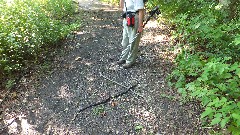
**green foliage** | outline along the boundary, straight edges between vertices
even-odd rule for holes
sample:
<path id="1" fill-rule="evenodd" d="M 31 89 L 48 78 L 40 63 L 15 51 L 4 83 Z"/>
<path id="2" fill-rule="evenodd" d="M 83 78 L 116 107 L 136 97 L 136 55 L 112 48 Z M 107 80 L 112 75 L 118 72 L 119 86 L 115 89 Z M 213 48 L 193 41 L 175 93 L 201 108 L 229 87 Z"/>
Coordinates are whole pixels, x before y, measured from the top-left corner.
<path id="1" fill-rule="evenodd" d="M 236 129 L 240 128 L 240 121 L 239 117 L 240 107 L 240 103 L 239 99 L 240 95 L 240 63 L 236 62 L 232 64 L 227 64 L 231 59 L 227 57 L 223 59 L 219 58 L 209 58 L 206 62 L 202 63 L 200 59 L 196 59 L 197 55 L 192 55 L 186 62 L 186 59 L 181 59 L 179 65 L 172 74 L 172 79 L 178 80 L 176 81 L 175 86 L 178 90 L 183 96 L 184 98 L 189 99 L 196 99 L 201 100 L 202 106 L 206 107 L 204 111 L 201 116 L 202 119 L 209 122 L 210 126 L 217 125 L 223 128 L 228 127 L 231 132 L 232 132 Z M 191 81 L 187 81 L 190 77 Z"/>
<path id="2" fill-rule="evenodd" d="M 226 128 L 233 134 L 239 134 L 240 124 L 239 113 L 240 115 L 240 62 L 240 37 L 239 33 L 240 21 L 240 14 L 239 13 L 240 5 L 232 2 L 227 8 L 222 6 L 218 1 L 202 0 L 191 1 L 183 0 L 174 0 L 170 1 L 166 0 L 152 0 L 150 3 L 159 5 L 162 12 L 162 16 L 168 19 L 170 24 L 174 30 L 172 34 L 179 47 L 182 51 L 178 55 L 176 59 L 176 67 L 170 77 L 171 81 L 181 94 L 184 101 L 193 100 L 199 100 L 205 109 L 201 116 L 208 126 L 217 126 L 223 129 Z"/>
<path id="3" fill-rule="evenodd" d="M 137 125 L 136 125 L 134 129 L 136 130 L 134 131 L 140 132 L 143 128 L 143 126 L 139 124 Z"/>
<path id="4" fill-rule="evenodd" d="M 64 17 L 65 17 L 72 14 L 72 13 L 76 12 L 78 7 L 77 7 L 78 5 L 77 4 L 73 4 L 73 0 L 60 0 L 54 1 L 56 0 L 46 0 L 43 2 L 44 6 L 43 7 L 45 12 L 50 18 L 61 19 Z"/>
<path id="5" fill-rule="evenodd" d="M 68 24 L 63 21 L 63 18 L 74 13 L 77 10 L 71 0 L 16 0 L 10 1 L 0 0 L 0 16 L 1 14 L 0 23 L 0 76 L 10 76 L 16 72 L 16 71 L 20 71 L 25 68 L 31 62 L 37 62 L 39 57 L 44 55 L 43 52 L 47 48 L 51 48 L 52 45 L 63 38 L 72 30 L 79 25 L 73 24 Z"/>
<path id="6" fill-rule="evenodd" d="M 106 109 L 103 105 L 100 106 L 93 109 L 93 114 L 99 116 L 99 115 L 103 115 L 105 113 Z"/>

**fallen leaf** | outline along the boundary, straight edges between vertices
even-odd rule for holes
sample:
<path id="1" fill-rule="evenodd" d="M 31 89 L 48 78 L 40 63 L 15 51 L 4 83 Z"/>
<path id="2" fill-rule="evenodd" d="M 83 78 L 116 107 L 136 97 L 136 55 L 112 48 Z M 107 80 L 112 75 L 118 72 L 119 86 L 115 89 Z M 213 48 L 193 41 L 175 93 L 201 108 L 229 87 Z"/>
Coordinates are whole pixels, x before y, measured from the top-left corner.
<path id="1" fill-rule="evenodd" d="M 12 98 L 13 98 L 17 97 L 17 93 L 15 92 L 12 93 Z"/>
<path id="2" fill-rule="evenodd" d="M 77 61 L 81 60 L 81 57 L 77 57 L 76 56 L 75 61 Z"/>

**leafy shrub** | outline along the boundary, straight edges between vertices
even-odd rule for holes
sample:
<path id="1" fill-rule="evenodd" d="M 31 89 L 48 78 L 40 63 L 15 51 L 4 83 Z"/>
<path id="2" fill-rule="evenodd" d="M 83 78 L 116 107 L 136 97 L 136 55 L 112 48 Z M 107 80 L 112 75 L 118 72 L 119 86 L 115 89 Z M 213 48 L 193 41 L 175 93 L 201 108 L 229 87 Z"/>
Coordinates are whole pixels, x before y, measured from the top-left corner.
<path id="1" fill-rule="evenodd" d="M 197 99 L 201 102 L 203 107 L 205 107 L 205 111 L 202 113 L 201 118 L 207 122 L 211 125 L 209 126 L 218 125 L 222 128 L 228 127 L 229 131 L 235 134 L 239 134 L 240 122 L 239 116 L 240 108 L 240 103 L 239 99 L 240 95 L 240 63 L 236 62 L 233 64 L 226 64 L 231 58 L 220 59 L 222 58 L 209 58 L 207 62 L 202 63 L 200 59 L 195 55 L 186 61 L 189 62 L 182 62 L 185 60 L 181 59 L 179 65 L 172 74 L 178 82 L 174 84 L 178 90 L 183 96 L 183 98 L 188 99 Z M 188 75 L 194 76 L 196 78 L 188 83 L 187 79 L 190 77 Z"/>
<path id="2" fill-rule="evenodd" d="M 240 18 L 239 9 L 240 9 L 239 4 L 229 4 L 234 8 L 224 8 L 218 1 L 204 0 L 189 1 L 185 0 L 171 0 L 173 1 L 165 0 L 152 0 L 151 3 L 160 5 L 162 12 L 162 16 L 168 19 L 170 24 L 174 30 L 172 34 L 177 44 L 182 50 L 178 55 L 176 59 L 176 67 L 170 77 L 174 85 L 182 95 L 184 100 L 199 100 L 205 109 L 201 116 L 208 126 L 218 126 L 222 128 L 226 128 L 233 134 L 240 134 L 240 116 L 239 118 L 240 111 L 240 67 L 240 55 L 239 16 Z"/>
<path id="3" fill-rule="evenodd" d="M 0 3 L 0 16 L 1 14 L 0 23 L 0 76 L 10 76 L 14 73 L 23 69 L 27 66 L 29 62 L 37 62 L 39 56 L 43 55 L 42 53 L 45 49 L 50 47 L 55 43 L 66 36 L 70 31 L 79 25 L 73 24 L 67 24 L 61 20 L 65 16 L 73 14 L 76 10 L 71 0 L 15 0 L 9 1 L 1 0 Z"/>

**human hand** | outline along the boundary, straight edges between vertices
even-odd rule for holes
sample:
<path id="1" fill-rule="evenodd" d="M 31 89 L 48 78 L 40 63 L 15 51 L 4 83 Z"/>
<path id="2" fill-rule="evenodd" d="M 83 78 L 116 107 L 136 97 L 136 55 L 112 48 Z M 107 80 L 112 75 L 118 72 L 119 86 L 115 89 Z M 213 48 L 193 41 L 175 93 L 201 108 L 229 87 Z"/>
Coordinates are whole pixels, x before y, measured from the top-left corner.
<path id="1" fill-rule="evenodd" d="M 139 25 L 138 30 L 137 32 L 140 33 L 143 31 L 143 26 L 141 25 Z"/>

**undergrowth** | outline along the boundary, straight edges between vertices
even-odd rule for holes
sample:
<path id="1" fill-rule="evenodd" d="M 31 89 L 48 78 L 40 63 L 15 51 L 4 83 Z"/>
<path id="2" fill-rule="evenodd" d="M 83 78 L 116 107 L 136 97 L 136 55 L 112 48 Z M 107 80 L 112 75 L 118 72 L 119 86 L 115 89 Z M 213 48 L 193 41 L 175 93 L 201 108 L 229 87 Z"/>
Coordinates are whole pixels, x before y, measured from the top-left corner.
<path id="1" fill-rule="evenodd" d="M 171 1 L 161 1 L 155 1 L 155 4 L 159 4 L 163 12 L 162 16 L 169 19 L 168 23 L 174 30 L 172 33 L 175 43 L 180 52 L 176 58 L 176 67 L 169 78 L 173 87 L 175 87 L 182 96 L 182 101 L 186 102 L 192 100 L 199 100 L 204 109 L 201 115 L 201 118 L 203 122 L 203 126 L 213 128 L 212 133 L 228 134 L 232 134 L 236 135 L 240 134 L 240 55 L 240 45 L 239 26 L 240 28 L 239 11 L 240 7 L 238 2 L 234 1 L 227 6 L 225 6 L 218 2 L 198 0 L 193 2 L 184 0 L 180 1 L 175 0 Z"/>
<path id="2" fill-rule="evenodd" d="M 3 86 L 7 86 L 9 89 L 14 83 L 14 81 L 18 74 L 25 71 L 30 66 L 37 64 L 41 61 L 40 59 L 44 57 L 51 49 L 49 48 L 54 48 L 58 42 L 65 38 L 71 31 L 79 27 L 80 21 L 72 22 L 66 19 L 72 16 L 77 10 L 77 5 L 71 0 L 0 0 L 0 16 L 1 14 L 0 23 L 0 79 Z"/>

